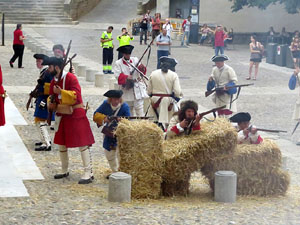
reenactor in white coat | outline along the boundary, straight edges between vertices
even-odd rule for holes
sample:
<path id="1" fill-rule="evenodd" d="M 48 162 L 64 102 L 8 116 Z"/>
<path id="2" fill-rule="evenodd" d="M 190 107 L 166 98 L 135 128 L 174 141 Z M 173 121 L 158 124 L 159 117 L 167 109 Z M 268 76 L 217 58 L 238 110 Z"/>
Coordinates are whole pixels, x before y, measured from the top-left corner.
<path id="1" fill-rule="evenodd" d="M 118 81 L 119 87 L 123 92 L 123 100 L 129 105 L 130 109 L 131 115 L 134 115 L 133 111 L 135 111 L 136 116 L 144 116 L 144 99 L 148 97 L 146 89 L 146 82 L 139 74 L 134 68 L 134 67 L 145 73 L 146 70 L 142 64 L 138 65 L 139 61 L 137 57 L 131 57 L 132 49 L 133 51 L 134 46 L 130 45 L 126 45 L 116 49 L 120 52 L 123 53 L 123 57 L 116 61 L 114 69 L 115 75 Z"/>
<path id="2" fill-rule="evenodd" d="M 233 68 L 225 64 L 224 61 L 228 60 L 228 57 L 223 55 L 214 56 L 211 60 L 217 65 L 213 68 L 211 76 L 209 78 L 207 85 L 207 90 L 210 91 L 215 88 L 223 87 L 223 90 L 217 90 L 213 95 L 213 101 L 216 105 L 216 107 L 220 107 L 226 105 L 226 108 L 219 110 L 218 113 L 219 116 L 226 116 L 230 115 L 234 112 L 237 112 L 236 101 L 234 101 L 236 97 L 237 88 L 228 88 L 231 86 L 235 86 L 237 82 L 237 76 Z"/>
<path id="3" fill-rule="evenodd" d="M 177 104 L 176 104 L 179 99 L 182 95 L 181 86 L 180 88 L 179 78 L 177 74 L 170 69 L 174 69 L 177 63 L 175 59 L 167 57 L 161 57 L 160 59 L 161 65 L 161 69 L 156 70 L 152 72 L 149 78 L 149 82 L 147 90 L 148 94 L 151 98 L 151 109 L 150 113 L 158 119 L 158 123 L 162 124 L 166 128 L 174 112 L 178 111 Z"/>

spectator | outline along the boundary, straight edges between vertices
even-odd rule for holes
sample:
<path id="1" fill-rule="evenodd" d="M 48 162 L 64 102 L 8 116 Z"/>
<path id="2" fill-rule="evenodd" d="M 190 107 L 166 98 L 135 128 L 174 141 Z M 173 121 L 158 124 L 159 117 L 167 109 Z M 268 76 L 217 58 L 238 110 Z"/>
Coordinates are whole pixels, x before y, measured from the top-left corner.
<path id="1" fill-rule="evenodd" d="M 275 38 L 276 32 L 275 33 L 274 29 L 272 25 L 269 29 L 269 31 L 267 33 L 267 42 L 275 42 Z"/>
<path id="2" fill-rule="evenodd" d="M 226 48 L 228 44 L 232 44 L 234 35 L 233 32 L 233 30 L 232 27 L 226 35 L 224 42 L 224 47 Z"/>
<path id="3" fill-rule="evenodd" d="M 166 19 L 166 23 L 163 25 L 163 29 L 166 29 L 167 30 L 167 34 L 170 38 L 171 37 L 171 33 L 173 30 L 172 24 L 170 23 L 169 19 Z"/>
<path id="4" fill-rule="evenodd" d="M 213 30 L 210 29 L 207 25 L 208 24 L 204 24 L 200 31 L 201 31 L 201 34 L 200 45 L 203 45 L 204 41 L 208 38 L 208 35 L 210 32 L 213 33 Z"/>
<path id="5" fill-rule="evenodd" d="M 18 57 L 18 68 L 25 68 L 23 67 L 22 66 L 22 62 L 24 50 L 24 44 L 23 40 L 25 40 L 25 37 L 22 32 L 22 24 L 17 24 L 16 30 L 14 31 L 14 35 L 13 46 L 14 54 L 12 58 L 10 59 L 9 63 L 11 68 L 13 68 L 13 64 Z"/>
<path id="6" fill-rule="evenodd" d="M 184 20 L 182 24 L 183 34 L 181 44 L 182 47 L 184 45 L 184 41 L 185 37 L 187 38 L 186 41 L 186 45 L 189 46 L 190 29 L 191 25 L 191 16 L 188 16 L 187 19 Z"/>
<path id="7" fill-rule="evenodd" d="M 224 55 L 224 40 L 225 32 L 223 31 L 223 27 L 220 25 L 218 25 L 215 31 L 215 35 L 213 36 L 215 36 L 214 40 L 215 44 L 215 55 L 218 55 L 220 51 L 221 55 Z"/>
<path id="8" fill-rule="evenodd" d="M 152 39 L 155 39 L 160 33 L 160 24 L 159 13 L 156 13 L 155 16 L 156 17 L 152 19 Z"/>
<path id="9" fill-rule="evenodd" d="M 281 43 L 283 44 L 287 44 L 289 41 L 290 36 L 288 32 L 286 32 L 286 28 L 284 27 L 283 27 L 280 35 L 281 37 Z"/>
<path id="10" fill-rule="evenodd" d="M 261 63 L 262 57 L 262 53 L 264 49 L 263 45 L 259 42 L 256 40 L 256 36 L 254 35 L 252 35 L 251 38 L 251 42 L 249 45 L 251 54 L 250 59 L 249 76 L 245 79 L 250 80 L 251 78 L 251 77 L 253 65 L 255 65 L 255 74 L 253 80 L 256 80 L 258 72 L 259 66 L 260 61 Z"/>
<path id="11" fill-rule="evenodd" d="M 297 29 L 294 33 L 294 37 L 299 37 L 299 31 Z"/>
<path id="12" fill-rule="evenodd" d="M 160 67 L 160 57 L 164 56 L 168 56 L 170 52 L 171 39 L 170 36 L 167 35 L 167 30 L 165 29 L 163 29 L 161 34 L 156 38 L 156 43 L 158 47 L 157 50 L 157 69 L 161 68 Z"/>
<path id="13" fill-rule="evenodd" d="M 290 47 L 294 63 L 294 65 L 295 69 L 299 68 L 300 56 L 300 46 L 299 37 L 294 37 L 292 42 L 291 43 Z"/>
<path id="14" fill-rule="evenodd" d="M 144 35 L 144 43 L 146 46 L 147 42 L 147 38 L 148 24 L 147 19 L 143 18 L 140 23 L 140 45 L 142 45 L 143 37 Z"/>
<path id="15" fill-rule="evenodd" d="M 150 30 L 151 26 L 151 19 L 150 12 L 152 11 L 148 10 L 147 9 L 147 13 L 145 14 L 143 19 L 146 19 L 147 21 L 147 40 L 150 35 L 151 29 Z"/>
<path id="16" fill-rule="evenodd" d="M 122 35 L 118 36 L 117 39 L 118 41 L 119 39 L 119 47 L 126 45 L 130 45 L 130 41 L 134 40 L 133 36 L 131 36 L 130 32 L 129 34 L 126 28 L 122 28 Z M 118 55 L 118 59 L 122 58 L 123 56 L 123 55 L 119 50 Z"/>

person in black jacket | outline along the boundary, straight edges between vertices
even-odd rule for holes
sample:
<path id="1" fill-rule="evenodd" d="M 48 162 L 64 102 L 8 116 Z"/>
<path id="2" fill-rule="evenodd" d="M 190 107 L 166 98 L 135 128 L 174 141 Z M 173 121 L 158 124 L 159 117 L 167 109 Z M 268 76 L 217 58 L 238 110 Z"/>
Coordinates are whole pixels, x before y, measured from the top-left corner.
<path id="1" fill-rule="evenodd" d="M 140 27 L 140 45 L 142 45 L 143 37 L 144 35 L 144 44 L 147 45 L 147 36 L 148 22 L 146 18 L 144 18 L 141 20 Z"/>

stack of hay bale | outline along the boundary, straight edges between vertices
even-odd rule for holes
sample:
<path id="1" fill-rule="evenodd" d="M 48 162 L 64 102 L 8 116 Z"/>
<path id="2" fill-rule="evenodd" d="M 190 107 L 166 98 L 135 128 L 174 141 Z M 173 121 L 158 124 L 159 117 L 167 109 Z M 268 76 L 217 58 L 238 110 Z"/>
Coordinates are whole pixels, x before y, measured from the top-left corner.
<path id="1" fill-rule="evenodd" d="M 265 139 L 261 144 L 257 145 L 242 144 L 237 146 L 233 154 L 230 154 L 210 160 L 206 164 L 201 170 L 204 176 L 206 176 L 209 180 L 210 185 L 213 190 L 214 186 L 214 172 L 221 170 L 227 170 L 234 171 L 237 175 L 237 193 L 240 195 L 255 195 L 259 196 L 276 195 L 281 195 L 286 193 L 290 182 L 289 174 L 281 169 L 281 152 L 277 145 L 273 141 Z"/>
<path id="2" fill-rule="evenodd" d="M 163 178 L 162 189 L 162 193 L 164 196 L 183 195 L 187 195 L 189 188 L 189 182 L 191 174 L 204 166 L 208 162 L 220 155 L 225 154 L 232 153 L 237 143 L 237 134 L 235 130 L 227 120 L 223 119 L 218 119 L 212 123 L 207 122 L 201 124 L 201 131 L 192 134 L 188 136 L 181 136 L 164 142 L 163 146 L 164 160 Z"/>
<path id="3" fill-rule="evenodd" d="M 132 192 L 131 194 L 133 198 L 158 198 L 160 195 L 160 187 L 162 180 L 161 176 L 163 163 L 163 152 L 162 150 L 163 134 L 162 130 L 155 124 L 151 122 L 143 120 L 144 121 L 130 121 L 123 119 L 119 124 L 116 132 L 121 161 L 120 162 L 120 171 L 130 174 L 132 177 Z"/>

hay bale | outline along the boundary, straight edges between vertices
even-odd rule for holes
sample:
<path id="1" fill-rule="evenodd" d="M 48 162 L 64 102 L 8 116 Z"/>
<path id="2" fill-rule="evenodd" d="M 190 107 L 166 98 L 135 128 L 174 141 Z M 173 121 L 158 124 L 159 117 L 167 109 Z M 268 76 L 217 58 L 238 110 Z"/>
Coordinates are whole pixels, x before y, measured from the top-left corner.
<path id="1" fill-rule="evenodd" d="M 179 195 L 185 195 L 188 193 L 190 174 L 201 168 L 209 161 L 222 154 L 232 152 L 236 146 L 237 140 L 237 132 L 227 120 L 218 118 L 213 122 L 205 122 L 201 124 L 201 131 L 192 134 L 188 136 L 181 136 L 168 140 L 164 141 L 163 145 L 164 163 L 163 175 L 162 194 L 166 196 Z"/>
<path id="2" fill-rule="evenodd" d="M 122 120 L 119 124 L 116 132 L 121 161 L 120 162 L 120 171 L 130 174 L 132 177 L 132 198 L 158 198 L 160 195 L 160 186 L 162 181 L 161 174 L 163 163 L 163 154 L 162 150 L 163 134 L 162 130 L 155 124 L 151 122 L 143 120 L 144 121 L 134 121 Z"/>
<path id="3" fill-rule="evenodd" d="M 203 174 L 209 179 L 210 186 L 213 190 L 214 184 L 214 173 L 219 170 L 230 170 L 237 173 L 237 193 L 240 195 L 255 195 L 259 196 L 276 195 L 281 195 L 286 193 L 290 182 L 289 174 L 281 169 L 281 152 L 275 142 L 265 139 L 261 144 L 257 145 L 242 144 L 237 146 L 233 154 L 225 155 L 216 158 L 206 164 L 201 170 Z"/>

